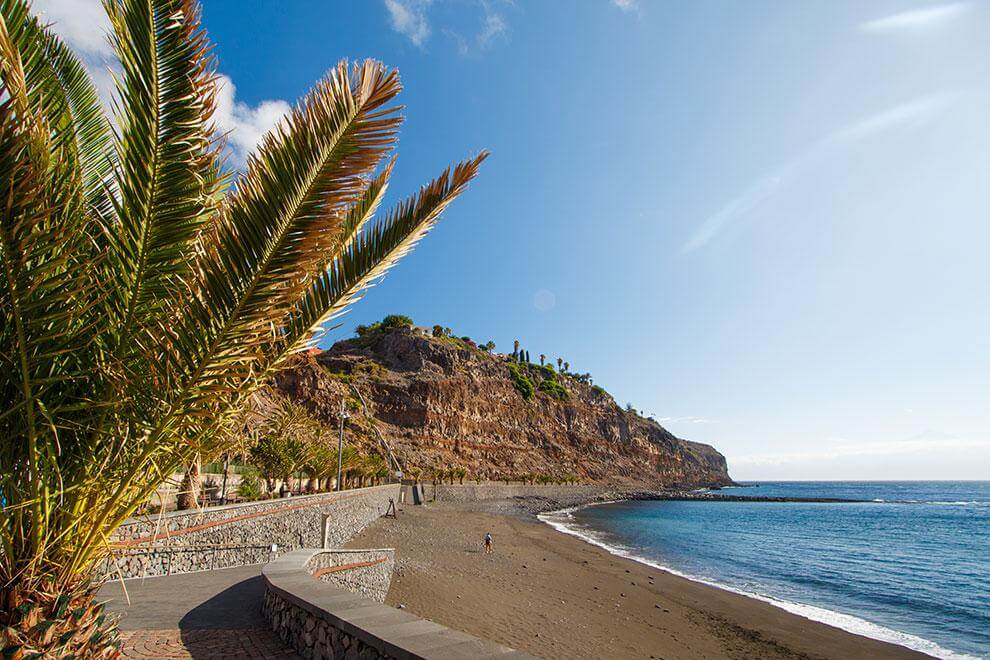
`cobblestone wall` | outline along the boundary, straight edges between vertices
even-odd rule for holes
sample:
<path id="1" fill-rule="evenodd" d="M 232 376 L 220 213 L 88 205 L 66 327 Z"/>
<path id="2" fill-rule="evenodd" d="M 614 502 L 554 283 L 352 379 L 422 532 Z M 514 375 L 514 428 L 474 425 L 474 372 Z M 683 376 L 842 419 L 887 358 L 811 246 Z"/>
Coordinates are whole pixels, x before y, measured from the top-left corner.
<path id="1" fill-rule="evenodd" d="M 115 533 L 114 556 L 106 565 L 107 574 L 125 578 L 161 575 L 267 562 L 288 551 L 303 547 L 324 547 L 323 522 L 327 518 L 327 546 L 341 545 L 386 511 L 390 498 L 398 500 L 399 485 L 386 485 L 369 488 L 217 507 L 194 511 L 171 512 L 128 521 Z"/>
<path id="2" fill-rule="evenodd" d="M 395 563 L 395 549 L 378 549 L 356 550 L 333 549 L 317 553 L 306 563 L 305 568 L 318 579 L 354 593 L 359 593 L 372 600 L 382 603 L 387 595 Z"/>
<path id="3" fill-rule="evenodd" d="M 303 608 L 295 606 L 269 589 L 264 596 L 262 613 L 282 640 L 298 651 L 305 658 L 316 660 L 334 659 L 365 660 L 391 659 L 395 657 L 361 639 L 358 635 L 350 633 L 341 627 L 335 626 L 329 621 L 313 615 Z"/>

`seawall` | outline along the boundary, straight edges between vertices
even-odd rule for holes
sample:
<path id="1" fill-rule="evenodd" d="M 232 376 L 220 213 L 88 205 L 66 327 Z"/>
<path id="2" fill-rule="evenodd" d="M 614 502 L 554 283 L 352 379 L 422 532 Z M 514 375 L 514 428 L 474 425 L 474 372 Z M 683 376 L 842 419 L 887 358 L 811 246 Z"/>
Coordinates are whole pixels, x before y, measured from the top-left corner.
<path id="1" fill-rule="evenodd" d="M 349 560 L 343 555 L 311 550 L 297 550 L 264 567 L 262 573 L 266 589 L 262 611 L 274 631 L 305 658 L 364 659 L 396 658 L 404 660 L 470 658 L 529 659 L 533 657 L 506 646 L 472 636 L 420 618 L 408 612 L 390 607 L 359 593 L 322 581 L 320 571 Z M 363 561 L 346 564 L 343 573 L 365 568 L 354 564 L 367 564 L 380 560 L 382 551 L 369 550 Z M 382 578 L 372 578 L 372 583 L 380 587 Z M 388 577 L 383 582 L 387 591 Z"/>
<path id="2" fill-rule="evenodd" d="M 269 562 L 286 552 L 305 547 L 315 548 L 340 546 L 387 511 L 390 498 L 399 501 L 399 484 L 392 484 L 367 488 L 208 508 L 199 510 L 170 512 L 132 519 L 122 525 L 112 538 L 112 556 L 104 565 L 108 576 L 128 578 L 166 575 Z"/>

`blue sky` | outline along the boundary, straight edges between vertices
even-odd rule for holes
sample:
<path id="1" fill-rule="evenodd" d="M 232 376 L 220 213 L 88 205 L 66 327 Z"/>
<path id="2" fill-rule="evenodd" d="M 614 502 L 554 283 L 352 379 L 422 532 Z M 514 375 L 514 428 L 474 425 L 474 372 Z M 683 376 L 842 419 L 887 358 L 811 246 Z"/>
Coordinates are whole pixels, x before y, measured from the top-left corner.
<path id="1" fill-rule="evenodd" d="M 236 159 L 338 59 L 374 57 L 401 69 L 406 120 L 391 195 L 398 200 L 453 162 L 488 147 L 493 153 L 478 180 L 428 239 L 354 308 L 331 339 L 348 336 L 353 326 L 396 312 L 507 348 L 518 338 L 531 353 L 559 357 L 683 437 L 711 443 L 725 453 L 738 479 L 990 478 L 990 44 L 990 4 L 975 2 L 771 2 L 604 0 L 571 3 L 477 0 L 240 3 L 206 0 L 203 14 L 226 82 L 220 112 Z M 38 3 L 107 88 L 108 53 L 94 18 L 96 0 L 49 0 Z"/>

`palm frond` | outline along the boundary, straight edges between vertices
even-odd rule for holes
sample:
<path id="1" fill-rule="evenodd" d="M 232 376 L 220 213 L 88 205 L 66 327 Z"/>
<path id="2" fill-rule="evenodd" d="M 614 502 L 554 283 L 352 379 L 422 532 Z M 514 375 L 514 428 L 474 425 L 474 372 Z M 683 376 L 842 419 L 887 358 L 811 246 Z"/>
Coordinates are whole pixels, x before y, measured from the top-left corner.
<path id="1" fill-rule="evenodd" d="M 111 132 L 110 125 L 101 105 L 96 89 L 78 58 L 29 12 L 29 4 L 24 0 L 1 0 L 0 11 L 12 42 L 23 62 L 24 94 L 33 113 L 44 118 L 53 135 L 53 147 L 65 151 L 64 157 L 70 164 L 77 163 L 80 171 L 82 191 L 86 208 L 107 217 L 109 213 L 108 187 L 112 167 Z"/>
<path id="2" fill-rule="evenodd" d="M 115 142 L 119 162 L 115 171 L 119 200 L 115 201 L 117 220 L 113 256 L 119 281 L 114 290 L 118 297 L 119 331 L 121 343 L 135 341 L 130 332 L 135 322 L 157 333 L 163 311 L 185 287 L 185 278 L 191 270 L 191 248 L 208 216 L 219 155 L 213 136 L 215 67 L 197 5 L 190 0 L 109 0 L 106 4 L 113 29 L 111 38 L 122 67 L 115 107 L 120 133 Z"/>
<path id="3" fill-rule="evenodd" d="M 203 394 L 237 388 L 252 377 L 255 361 L 262 355 L 288 305 L 300 296 L 312 274 L 339 244 L 350 210 L 362 200 L 362 194 L 384 185 L 387 175 L 370 187 L 366 179 L 393 145 L 400 119 L 394 107 L 386 107 L 400 89 L 397 73 L 369 60 L 349 71 L 345 61 L 338 65 L 290 115 L 265 138 L 227 207 L 200 265 L 197 295 L 185 306 L 182 320 L 177 325 L 177 368 L 183 375 L 184 388 L 178 410 L 189 412 Z"/>
<path id="4" fill-rule="evenodd" d="M 14 102 L 1 86 L 0 97 L 8 97 L 0 105 L 0 264 L 3 270 L 0 285 L 0 354 L 5 355 L 4 379 L 0 380 L 0 395 L 13 412 L 0 420 L 0 431 L 7 437 L 23 437 L 25 442 L 0 444 L 0 458 L 5 466 L 0 482 L 5 488 L 28 488 L 39 498 L 43 489 L 43 474 L 49 474 L 48 467 L 57 466 L 57 443 L 51 443 L 62 407 L 78 387 L 85 387 L 86 373 L 78 367 L 77 354 L 89 342 L 84 332 L 93 305 L 89 304 L 88 278 L 78 270 L 81 235 L 67 231 L 58 196 L 51 193 L 49 174 L 66 171 L 63 166 L 41 169 L 31 154 L 37 135 L 16 114 Z M 43 543 L 45 525 L 35 527 L 32 543 Z M 36 511 L 35 516 L 45 518 L 47 513 Z"/>
<path id="5" fill-rule="evenodd" d="M 277 339 L 279 359 L 290 353 L 304 350 L 320 339 L 322 327 L 329 321 L 343 313 L 346 308 L 360 298 L 361 292 L 380 278 L 419 242 L 435 225 L 444 209 L 465 190 L 466 186 L 476 176 L 481 163 L 488 157 L 488 152 L 482 152 L 478 157 L 459 164 L 422 188 L 418 195 L 411 197 L 393 209 L 383 221 L 375 225 L 351 242 L 325 272 L 313 282 L 297 302 L 283 326 L 284 330 Z"/>
<path id="6" fill-rule="evenodd" d="M 0 0 L 0 358 L 0 503 L 0 602 L 9 604 L 28 594 L 37 603 L 49 602 L 52 590 L 81 594 L 82 602 L 93 604 L 92 568 L 109 546 L 113 531 L 175 471 L 200 452 L 207 458 L 229 441 L 253 392 L 295 351 L 313 341 L 313 331 L 353 302 L 417 242 L 472 179 L 486 153 L 447 172 L 376 223 L 374 219 L 396 162 L 381 164 L 394 147 L 400 117 L 393 101 L 400 89 L 398 74 L 376 62 L 340 63 L 264 140 L 230 195 L 213 124 L 215 68 L 196 0 L 104 0 L 121 69 L 115 105 L 116 132 L 104 115 L 94 86 L 68 48 L 29 11 L 28 0 Z M 18 608 L 3 611 L 1 624 L 24 638 L 24 652 L 43 657 L 86 656 L 109 640 L 86 626 L 45 634 L 52 619 L 33 620 Z M 351 447 L 340 457 L 323 451 L 321 469 L 333 458 L 342 458 L 349 473 L 360 468 L 359 454 Z M 381 473 L 380 460 L 365 461 L 367 476 Z"/>

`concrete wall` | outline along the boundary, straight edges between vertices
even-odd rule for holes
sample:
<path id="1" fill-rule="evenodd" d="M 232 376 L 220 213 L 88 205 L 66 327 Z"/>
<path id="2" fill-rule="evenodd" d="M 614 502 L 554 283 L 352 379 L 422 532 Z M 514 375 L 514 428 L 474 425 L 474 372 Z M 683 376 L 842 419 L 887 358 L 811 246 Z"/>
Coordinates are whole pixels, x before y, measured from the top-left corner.
<path id="1" fill-rule="evenodd" d="M 303 657 L 319 660 L 329 658 L 341 660 L 391 658 L 406 660 L 416 659 L 493 658 L 512 660 L 533 657 L 504 646 L 468 635 L 373 601 L 359 594 L 352 593 L 316 579 L 307 567 L 320 551 L 300 550 L 288 554 L 264 567 L 263 575 L 266 585 L 263 613 L 276 633 Z"/>
<path id="2" fill-rule="evenodd" d="M 573 499 L 593 498 L 616 489 L 604 486 L 578 484 L 574 485 L 543 485 L 507 484 L 494 482 L 478 484 L 472 483 L 450 485 L 446 484 L 437 485 L 431 484 L 425 486 L 427 501 L 434 499 L 440 502 L 463 502 L 521 497 L 545 497 L 555 499 Z"/>
<path id="3" fill-rule="evenodd" d="M 126 578 L 161 575 L 267 562 L 287 551 L 302 547 L 324 547 L 323 520 L 328 519 L 326 546 L 341 545 L 386 511 L 390 497 L 398 502 L 399 485 L 385 485 L 376 487 L 208 508 L 202 510 L 169 512 L 130 520 L 124 523 L 114 536 L 113 557 L 106 565 L 107 574 Z"/>

